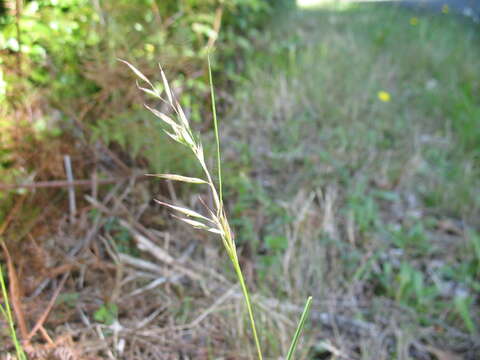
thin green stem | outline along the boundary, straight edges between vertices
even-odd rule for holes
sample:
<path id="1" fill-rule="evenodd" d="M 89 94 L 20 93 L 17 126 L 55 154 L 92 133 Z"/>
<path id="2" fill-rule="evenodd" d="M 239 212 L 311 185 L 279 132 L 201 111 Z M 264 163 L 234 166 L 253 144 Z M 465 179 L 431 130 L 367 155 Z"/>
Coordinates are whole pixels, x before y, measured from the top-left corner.
<path id="1" fill-rule="evenodd" d="M 218 180 L 219 184 L 219 190 L 220 204 L 221 206 L 219 210 L 221 214 L 223 210 L 223 198 L 222 181 L 221 162 L 220 147 L 220 143 L 218 127 L 218 123 L 216 114 L 215 95 L 213 85 L 213 81 L 211 67 L 210 56 L 209 54 L 207 58 L 208 60 L 209 80 L 210 84 L 211 98 L 212 106 L 212 110 L 214 125 L 215 136 L 216 140 L 217 154 Z"/>
<path id="2" fill-rule="evenodd" d="M 250 321 L 259 360 L 263 360 L 262 352 L 253 314 L 253 310 L 248 289 L 245 283 L 243 275 L 238 260 L 235 249 L 235 245 L 231 239 L 229 234 L 225 234 L 226 238 L 222 238 L 227 251 L 232 262 L 244 296 Z M 215 94 L 213 85 L 213 81 L 210 58 L 208 54 L 208 64 L 210 88 L 211 94 L 212 110 L 216 143 L 219 191 L 218 190 L 220 205 L 217 210 L 218 211 L 217 216 L 221 219 L 225 217 L 223 206 L 223 194 L 222 181 L 221 162 L 220 143 L 217 117 L 216 113 Z M 226 221 L 223 227 L 228 226 Z M 215 194 L 215 189 L 213 186 L 213 190 Z M 224 229 L 228 232 L 229 232 L 229 229 Z"/>
<path id="3" fill-rule="evenodd" d="M 232 258 L 234 268 L 241 286 L 242 292 L 244 296 L 250 321 L 254 339 L 256 347 L 259 360 L 263 360 L 263 358 L 259 339 L 256 328 L 253 312 L 253 310 L 248 289 L 245 283 L 243 275 L 239 263 L 236 257 L 234 262 Z"/>

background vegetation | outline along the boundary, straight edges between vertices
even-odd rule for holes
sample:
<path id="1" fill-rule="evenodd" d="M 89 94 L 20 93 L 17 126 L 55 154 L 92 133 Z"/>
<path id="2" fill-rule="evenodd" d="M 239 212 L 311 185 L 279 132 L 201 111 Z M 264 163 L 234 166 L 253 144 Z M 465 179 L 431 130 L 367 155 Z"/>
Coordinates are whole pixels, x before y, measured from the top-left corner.
<path id="1" fill-rule="evenodd" d="M 306 296 L 314 295 L 311 319 L 298 359 L 477 359 L 480 354 L 479 332 L 480 310 L 480 120 L 479 27 L 447 11 L 432 13 L 396 7 L 357 5 L 300 11 L 291 1 L 237 0 L 212 1 L 34 0 L 2 2 L 0 22 L 0 233 L 12 257 L 4 250 L 2 264 L 10 263 L 7 280 L 18 331 L 30 358 L 166 358 L 251 358 L 255 355 L 240 292 L 218 244 L 209 236 L 185 228 L 151 200 L 155 198 L 201 211 L 210 198 L 192 186 L 145 180 L 144 173 L 173 171 L 196 177 L 201 169 L 165 137 L 163 126 L 142 106 L 144 102 L 165 112 L 161 104 L 135 88 L 135 76 L 118 58 L 128 60 L 153 80 L 154 88 L 165 90 L 156 64 L 160 61 L 195 130 L 203 136 L 206 154 L 214 154 L 206 53 L 211 46 L 221 122 L 225 203 L 237 241 L 239 261 L 254 294 L 252 298 L 267 359 L 285 354 Z M 74 190 L 53 181 L 66 180 L 65 155 L 70 155 L 75 180 L 83 181 Z M 1 318 L 0 355 L 13 353 L 14 347 Z M 209 166 L 215 167 L 214 158 L 207 155 Z"/>

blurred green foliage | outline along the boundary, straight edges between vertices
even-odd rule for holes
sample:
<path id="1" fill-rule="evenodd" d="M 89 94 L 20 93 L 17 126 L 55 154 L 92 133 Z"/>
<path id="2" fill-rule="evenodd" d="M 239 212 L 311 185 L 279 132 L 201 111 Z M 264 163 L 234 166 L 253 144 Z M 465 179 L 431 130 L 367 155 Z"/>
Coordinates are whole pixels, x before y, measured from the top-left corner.
<path id="1" fill-rule="evenodd" d="M 224 101 L 222 96 L 238 79 L 245 57 L 254 52 L 254 38 L 269 21 L 273 12 L 293 4 L 293 0 L 101 0 L 20 0 L 0 3 L 0 183 L 16 183 L 58 179 L 63 177 L 61 158 L 67 151 L 74 155 L 84 144 L 92 150 L 100 142 L 121 155 L 130 166 L 148 168 L 151 172 L 168 171 L 183 171 L 195 175 L 195 165 L 185 159 L 184 154 L 177 151 L 171 151 L 171 143 L 164 140 L 161 125 L 140 106 L 144 100 L 135 86 L 134 77 L 128 68 L 116 59 L 124 59 L 136 65 L 161 89 L 162 85 L 156 63 L 162 64 L 178 97 L 191 120 L 202 130 L 210 129 L 210 107 L 206 74 L 206 54 L 209 48 L 213 48 L 215 78 L 221 109 Z M 12 192 L 1 192 L 0 220 L 8 213 L 14 203 Z M 89 170 L 82 171 L 82 165 L 76 161 L 76 177 L 89 176 Z M 45 157 L 55 166 L 45 165 Z M 58 159 L 44 154 L 59 154 Z M 24 191 L 16 190 L 15 195 Z"/>
<path id="2" fill-rule="evenodd" d="M 14 16 L 2 16 L 1 21 L 0 46 L 1 54 L 1 62 L 6 64 L 3 75 L 6 82 L 1 95 L 5 97 L 9 94 L 18 97 L 18 92 L 9 92 L 19 82 L 25 83 L 33 87 L 40 86 L 48 86 L 53 90 L 52 95 L 69 88 L 63 95 L 72 95 L 81 91 L 85 91 L 85 84 L 81 81 L 80 58 L 85 55 L 89 48 L 96 45 L 100 42 L 100 37 L 93 25 L 99 21 L 98 17 L 88 0 L 72 0 L 66 1 L 42 0 L 27 2 L 21 11 L 19 20 Z M 21 57 L 21 64 L 11 63 L 11 56 Z M 23 67 L 10 71 L 14 65 Z M 19 100 L 9 97 L 11 101 Z"/>
<path id="3" fill-rule="evenodd" d="M 234 53 L 233 47 L 249 48 L 248 34 L 265 21 L 272 8 L 273 1 L 261 0 L 192 0 L 172 1 L 138 0 L 134 1 L 122 0 L 97 1 L 93 0 L 32 0 L 24 3 L 19 12 L 19 19 L 15 15 L 17 10 L 6 11 L 0 18 L 0 40 L 1 62 L 8 66 L 1 72 L 2 85 L 0 94 L 4 101 L 12 86 L 22 80 L 35 87 L 48 87 L 52 97 L 59 101 L 100 91 L 101 85 L 85 77 L 85 63 L 93 61 L 113 65 L 119 56 L 151 64 L 160 59 L 175 64 L 174 68 L 179 73 L 188 74 L 192 72 L 192 65 L 198 69 L 206 51 L 206 45 L 217 39 L 221 23 L 220 41 L 223 52 Z M 20 54 L 22 64 L 15 64 Z M 184 78 L 185 84 L 190 79 Z M 288 2 L 280 0 L 279 4 Z M 18 92 L 11 95 L 18 96 Z"/>
<path id="4" fill-rule="evenodd" d="M 208 48 L 219 48 L 214 57 L 222 60 L 215 63 L 216 86 L 227 90 L 237 78 L 244 56 L 254 51 L 252 39 L 269 20 L 273 11 L 295 3 L 291 0 L 134 0 L 22 0 L 18 9 L 15 2 L 1 2 L 0 21 L 0 167 L 0 182 L 9 182 L 56 178 L 56 174 L 39 174 L 37 166 L 42 160 L 31 158 L 29 165 L 18 159 L 29 157 L 18 149 L 23 146 L 13 134 L 21 134 L 22 144 L 39 144 L 31 147 L 49 146 L 50 139 L 68 134 L 86 143 L 101 141 L 108 146 L 114 146 L 132 159 L 155 171 L 170 170 L 174 164 L 190 168 L 190 164 L 177 161 L 181 154 L 170 151 L 168 142 L 160 140 L 161 126 L 139 106 L 143 102 L 134 85 L 133 74 L 116 59 L 125 59 L 139 67 L 161 88 L 156 63 L 163 64 L 174 89 L 191 119 L 203 129 L 208 129 L 210 119 L 207 80 L 205 74 L 205 59 Z"/>

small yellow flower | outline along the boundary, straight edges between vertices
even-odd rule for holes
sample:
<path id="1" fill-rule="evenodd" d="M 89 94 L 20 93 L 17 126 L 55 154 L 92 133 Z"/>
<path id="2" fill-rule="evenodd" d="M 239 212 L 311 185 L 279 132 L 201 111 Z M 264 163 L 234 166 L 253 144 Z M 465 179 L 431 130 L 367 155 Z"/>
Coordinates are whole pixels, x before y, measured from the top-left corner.
<path id="1" fill-rule="evenodd" d="M 377 95 L 379 100 L 381 100 L 383 102 L 389 102 L 391 100 L 391 96 L 388 92 L 384 91 L 379 91 Z"/>
<path id="2" fill-rule="evenodd" d="M 153 44 L 147 43 L 144 46 L 145 50 L 149 53 L 153 53 L 155 50 L 155 46 Z"/>
<path id="3" fill-rule="evenodd" d="M 410 23 L 412 26 L 416 26 L 417 25 L 419 21 L 418 18 L 414 17 L 413 16 L 410 20 Z"/>
<path id="4" fill-rule="evenodd" d="M 448 14 L 450 10 L 448 5 L 446 4 L 445 3 L 442 7 L 442 13 L 447 14 Z"/>

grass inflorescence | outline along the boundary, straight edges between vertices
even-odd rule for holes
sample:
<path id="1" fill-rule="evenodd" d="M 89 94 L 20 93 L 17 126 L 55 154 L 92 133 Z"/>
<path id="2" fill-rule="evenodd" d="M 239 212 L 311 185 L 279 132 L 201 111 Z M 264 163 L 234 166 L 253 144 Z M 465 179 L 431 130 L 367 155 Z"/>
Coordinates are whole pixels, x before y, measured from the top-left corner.
<path id="1" fill-rule="evenodd" d="M 147 84 L 149 88 L 138 85 L 139 89 L 167 104 L 173 113 L 173 117 L 146 105 L 147 109 L 164 122 L 168 129 L 164 132 L 176 142 L 188 148 L 192 153 L 203 171 L 204 179 L 174 174 L 149 174 L 165 179 L 196 184 L 203 184 L 209 187 L 210 193 L 213 199 L 213 209 L 207 208 L 208 216 L 203 215 L 191 209 L 157 201 L 161 205 L 168 207 L 183 215 L 175 217 L 197 229 L 201 229 L 219 235 L 241 288 L 247 310 L 258 359 L 263 360 L 262 351 L 250 294 L 240 265 L 235 241 L 224 206 L 223 198 L 220 143 L 218 122 L 217 118 L 212 74 L 211 69 L 210 58 L 208 58 L 208 66 L 215 137 L 216 141 L 216 152 L 218 172 L 217 177 L 218 187 L 205 160 L 204 149 L 200 140 L 193 132 L 185 113 L 170 87 L 169 83 L 161 66 L 160 69 L 166 100 L 144 74 L 128 62 L 122 60 L 141 80 Z M 286 358 L 288 360 L 292 359 L 308 314 L 312 300 L 309 296 Z"/>

